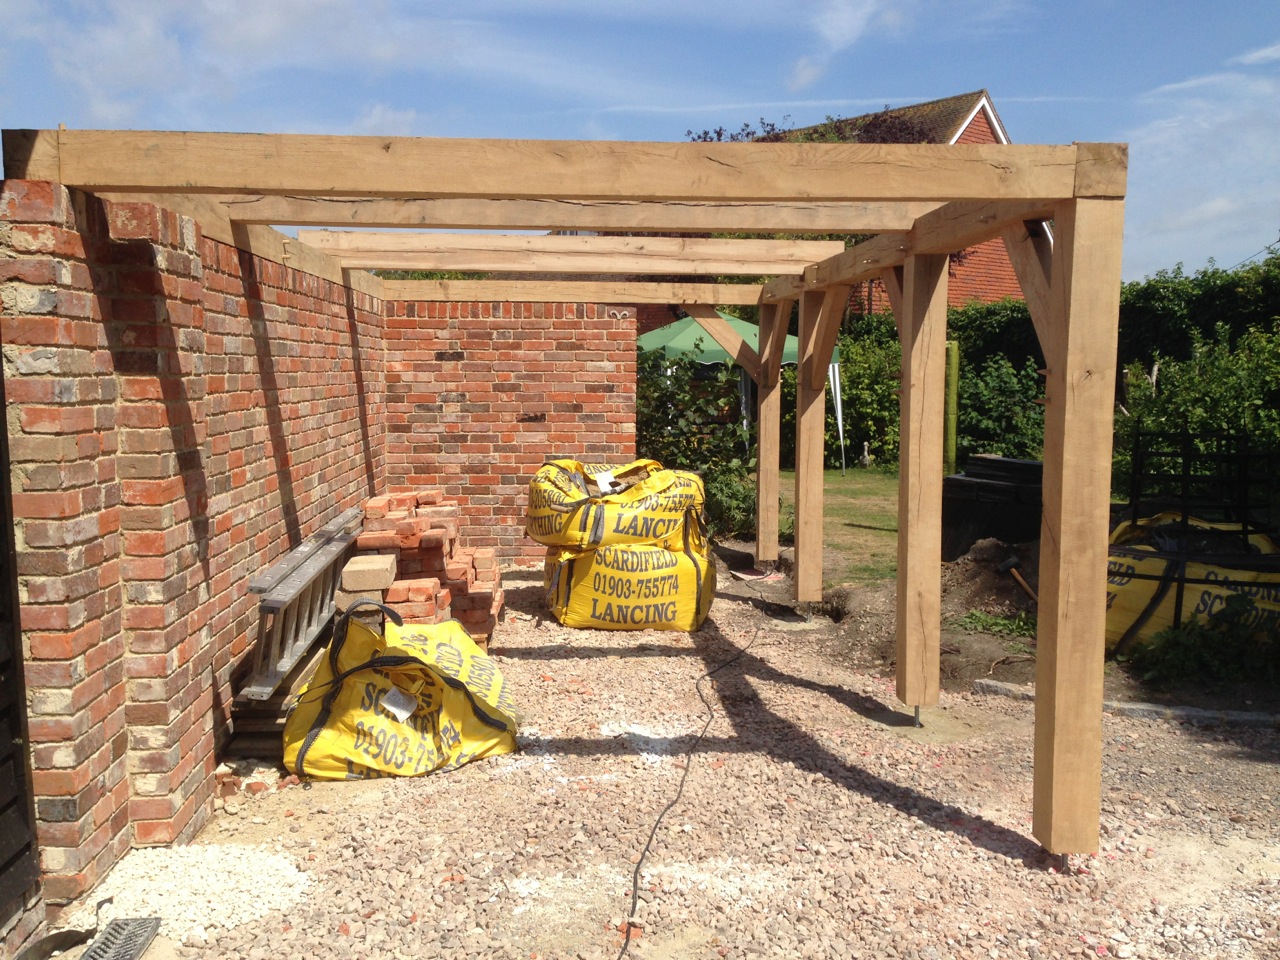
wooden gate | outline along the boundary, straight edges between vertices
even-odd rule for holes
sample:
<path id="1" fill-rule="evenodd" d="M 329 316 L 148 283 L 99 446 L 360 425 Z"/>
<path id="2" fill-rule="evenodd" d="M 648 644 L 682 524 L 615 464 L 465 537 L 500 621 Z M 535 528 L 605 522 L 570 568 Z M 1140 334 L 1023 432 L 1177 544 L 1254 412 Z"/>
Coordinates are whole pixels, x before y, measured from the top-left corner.
<path id="1" fill-rule="evenodd" d="M 35 833 L 34 807 L 28 762 L 26 708 L 18 598 L 7 431 L 0 425 L 0 916 L 6 915 L 13 904 L 37 880 L 39 869 Z M 5 409 L 3 382 L 0 378 L 0 410 Z"/>

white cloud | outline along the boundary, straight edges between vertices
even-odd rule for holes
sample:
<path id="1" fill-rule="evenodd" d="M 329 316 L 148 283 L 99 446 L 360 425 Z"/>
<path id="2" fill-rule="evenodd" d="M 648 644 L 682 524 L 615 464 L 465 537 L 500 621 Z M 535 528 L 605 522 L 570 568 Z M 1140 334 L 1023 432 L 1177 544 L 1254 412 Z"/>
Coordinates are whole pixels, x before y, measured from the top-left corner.
<path id="1" fill-rule="evenodd" d="M 1212 259 L 1229 266 L 1255 253 L 1280 234 L 1280 165 L 1273 159 L 1280 154 L 1280 73 L 1273 66 L 1280 58 L 1254 58 L 1255 69 L 1213 73 L 1162 86 L 1146 95 L 1139 103 L 1149 118 L 1129 135 L 1131 160 L 1126 238 L 1126 277 L 1141 277 L 1180 262 L 1196 270 Z M 1236 58 L 1232 63 L 1243 64 L 1246 58 Z"/>
<path id="2" fill-rule="evenodd" d="M 1280 60 L 1280 43 L 1272 46 L 1252 51 L 1235 58 L 1231 62 L 1243 65 L 1253 65 Z"/>
<path id="3" fill-rule="evenodd" d="M 398 109 L 379 103 L 371 106 L 359 117 L 355 120 L 350 129 L 355 134 L 386 136 L 406 136 L 414 134 L 418 125 L 418 113 L 414 108 Z"/>

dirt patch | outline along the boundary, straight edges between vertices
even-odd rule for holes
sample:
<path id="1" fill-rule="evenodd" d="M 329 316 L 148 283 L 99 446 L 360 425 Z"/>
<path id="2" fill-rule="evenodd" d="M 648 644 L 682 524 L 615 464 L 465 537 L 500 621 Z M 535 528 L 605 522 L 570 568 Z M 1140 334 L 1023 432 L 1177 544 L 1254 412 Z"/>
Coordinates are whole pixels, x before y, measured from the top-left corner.
<path id="1" fill-rule="evenodd" d="M 946 691 L 967 692 L 976 678 L 1023 685 L 1034 684 L 1036 666 L 1034 638 L 1007 636 L 960 628 L 954 622 L 972 611 L 1005 617 L 1036 613 L 1037 604 L 1007 568 L 1009 560 L 1033 592 L 1038 584 L 1038 543 L 1011 545 L 990 539 L 977 542 L 966 555 L 942 567 L 941 685 Z M 843 585 L 828 589 L 816 611 L 831 621 L 820 629 L 826 651 L 851 667 L 892 677 L 896 663 L 896 584 L 890 581 L 867 585 Z M 1207 685 L 1186 683 L 1171 687 L 1157 687 L 1146 683 L 1123 664 L 1108 660 L 1104 666 L 1104 697 L 1108 700 L 1191 707 L 1216 711 L 1244 711 L 1280 713 L 1280 690 L 1264 681 Z M 719 593 L 731 595 L 744 593 L 776 609 L 794 609 L 789 577 L 743 586 L 728 571 L 749 563 L 753 548 L 751 543 L 733 542 L 722 553 L 723 566 Z M 780 569 L 789 569 L 789 552 L 784 550 Z"/>

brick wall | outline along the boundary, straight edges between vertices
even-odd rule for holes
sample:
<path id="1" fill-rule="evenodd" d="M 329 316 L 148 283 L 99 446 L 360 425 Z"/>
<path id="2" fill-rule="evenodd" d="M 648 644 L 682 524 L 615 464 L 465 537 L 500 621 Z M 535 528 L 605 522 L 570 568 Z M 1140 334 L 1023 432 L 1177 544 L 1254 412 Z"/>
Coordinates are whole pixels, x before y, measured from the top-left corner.
<path id="1" fill-rule="evenodd" d="M 383 474 L 382 302 L 202 237 L 197 223 L 146 204 L 106 204 L 51 184 L 9 181 L 0 185 L 0 338 L 3 348 L 33 773 L 45 900 L 57 905 L 88 889 L 131 844 L 164 843 L 191 837 L 210 811 L 215 744 L 227 721 L 234 673 L 256 637 L 256 606 L 246 591 L 248 579 L 330 517 L 375 492 Z M 35 913 L 27 909 L 14 929 L 23 930 Z"/>
<path id="2" fill-rule="evenodd" d="M 562 457 L 617 463 L 633 459 L 635 436 L 635 308 L 589 304 L 388 302 L 386 324 L 387 436 L 386 475 L 390 491 L 439 486 L 462 505 L 461 540 L 469 546 L 493 546 L 504 559 L 540 560 L 545 550 L 523 535 L 528 481 L 545 460 Z"/>

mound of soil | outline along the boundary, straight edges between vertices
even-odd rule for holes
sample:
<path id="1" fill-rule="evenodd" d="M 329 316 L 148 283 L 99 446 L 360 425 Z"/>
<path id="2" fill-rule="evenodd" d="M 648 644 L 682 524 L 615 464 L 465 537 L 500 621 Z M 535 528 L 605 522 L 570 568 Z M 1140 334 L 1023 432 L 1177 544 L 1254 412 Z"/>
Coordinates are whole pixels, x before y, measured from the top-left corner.
<path id="1" fill-rule="evenodd" d="M 991 634 L 960 628 L 955 621 L 972 611 L 1012 618 L 1023 612 L 1035 614 L 1037 605 L 1010 574 L 999 569 L 1008 560 L 1017 558 L 1017 569 L 1032 590 L 1037 590 L 1039 542 L 1013 545 L 990 539 L 977 541 L 966 555 L 942 567 L 941 685 L 948 691 L 968 691 L 974 680 L 983 678 L 1024 685 L 1035 683 L 1035 638 Z M 828 654 L 852 667 L 891 676 L 896 667 L 896 584 L 890 581 L 872 585 L 843 585 L 826 590 L 822 604 L 807 612 L 829 617 L 830 625 L 818 633 Z M 1104 697 L 1109 700 L 1195 707 L 1211 710 L 1236 710 L 1280 713 L 1280 690 L 1265 682 L 1207 685 L 1185 684 L 1165 689 L 1145 684 L 1122 664 L 1107 660 L 1104 669 Z M 795 606 L 790 577 L 742 585 L 728 571 L 751 566 L 754 547 L 752 543 L 735 542 L 716 547 L 722 565 L 718 594 L 745 596 L 778 609 Z M 779 569 L 785 572 L 790 568 L 788 552 L 784 550 Z"/>

